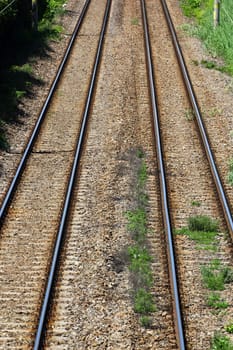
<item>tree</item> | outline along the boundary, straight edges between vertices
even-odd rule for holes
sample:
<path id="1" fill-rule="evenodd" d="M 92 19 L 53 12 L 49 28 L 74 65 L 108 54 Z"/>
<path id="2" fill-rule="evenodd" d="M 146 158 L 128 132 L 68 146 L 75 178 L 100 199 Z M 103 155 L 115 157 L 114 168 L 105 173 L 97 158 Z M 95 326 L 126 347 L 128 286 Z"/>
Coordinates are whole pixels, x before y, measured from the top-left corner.
<path id="1" fill-rule="evenodd" d="M 32 0 L 18 0 L 18 16 L 19 22 L 26 31 L 31 31 L 32 27 Z"/>

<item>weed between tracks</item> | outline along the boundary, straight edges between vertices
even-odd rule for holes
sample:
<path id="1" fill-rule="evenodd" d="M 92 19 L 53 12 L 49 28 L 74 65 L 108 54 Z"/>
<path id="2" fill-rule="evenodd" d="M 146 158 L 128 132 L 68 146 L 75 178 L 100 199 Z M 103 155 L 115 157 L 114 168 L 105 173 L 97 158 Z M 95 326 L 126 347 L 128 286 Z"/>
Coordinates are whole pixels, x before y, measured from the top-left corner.
<path id="1" fill-rule="evenodd" d="M 211 348 L 211 350 L 233 350 L 233 345 L 229 337 L 226 336 L 216 332 L 212 341 Z"/>
<path id="2" fill-rule="evenodd" d="M 147 225 L 147 219 L 146 206 L 148 202 L 148 197 L 145 191 L 145 187 L 147 179 L 147 171 L 146 164 L 144 160 L 144 155 L 142 150 L 137 150 L 137 156 L 140 161 L 139 169 L 137 174 L 136 197 L 137 207 L 134 209 L 126 212 L 125 214 L 128 220 L 127 227 L 135 243 L 133 246 L 128 247 L 129 266 L 133 283 L 134 291 L 133 290 L 134 308 L 135 312 L 141 315 L 139 319 L 141 326 L 148 328 L 152 325 L 152 320 L 150 314 L 156 310 L 156 307 L 153 301 L 153 297 L 150 291 L 153 281 L 151 267 L 152 258 L 148 251 L 146 239 L 148 230 Z"/>
<path id="3" fill-rule="evenodd" d="M 197 248 L 200 249 L 216 251 L 217 247 L 217 243 L 216 238 L 218 231 L 218 223 L 217 221 L 212 219 L 207 216 L 201 215 L 195 215 L 197 216 L 190 217 L 188 220 L 188 226 L 178 230 L 176 230 L 176 234 L 182 234 L 186 235 L 191 239 L 195 241 L 198 245 Z M 199 207 L 199 203 L 198 201 L 198 205 Z"/>
<path id="4" fill-rule="evenodd" d="M 228 178 L 227 177 L 228 182 L 232 187 L 233 185 L 233 159 L 231 159 L 229 163 L 229 167 Z"/>
<path id="5" fill-rule="evenodd" d="M 212 260 L 207 264 L 200 267 L 204 287 L 211 291 L 209 295 L 207 296 L 206 301 L 207 306 L 211 308 L 213 314 L 218 314 L 222 310 L 227 310 L 229 303 L 222 298 L 220 292 L 225 290 L 227 284 L 233 283 L 233 269 L 222 264 L 220 260 L 217 258 Z M 218 221 L 203 215 L 196 215 L 188 219 L 188 226 L 178 230 L 176 230 L 176 234 L 182 234 L 187 235 L 190 239 L 196 241 L 198 249 L 205 249 L 215 251 L 218 249 L 217 238 L 219 227 Z M 211 342 L 211 350 L 233 350 L 233 344 L 229 337 L 218 332 L 216 332 Z M 233 323 L 232 323 L 225 326 L 225 331 L 229 333 L 233 333 Z"/>

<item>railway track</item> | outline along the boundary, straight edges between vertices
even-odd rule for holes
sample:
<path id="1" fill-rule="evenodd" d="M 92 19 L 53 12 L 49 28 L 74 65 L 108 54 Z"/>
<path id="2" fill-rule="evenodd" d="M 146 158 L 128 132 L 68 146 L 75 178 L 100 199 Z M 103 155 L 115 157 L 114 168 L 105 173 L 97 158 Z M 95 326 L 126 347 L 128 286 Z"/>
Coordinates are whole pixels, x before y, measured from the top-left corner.
<path id="1" fill-rule="evenodd" d="M 158 155 L 158 159 L 164 160 L 167 178 L 163 180 L 163 171 L 160 171 L 161 184 L 168 183 L 169 193 L 162 193 L 162 200 L 164 207 L 168 198 L 171 217 L 172 236 L 170 233 L 170 226 L 165 223 L 167 233 L 168 251 L 171 251 L 170 243 L 174 238 L 174 247 L 177 264 L 175 268 L 170 262 L 170 277 L 176 269 L 179 282 L 179 299 L 182 311 L 182 329 L 178 333 L 178 348 L 199 349 L 210 348 L 210 344 L 213 339 L 208 338 L 203 331 L 207 322 L 212 323 L 214 329 L 214 322 L 208 312 L 208 290 L 198 290 L 203 283 L 201 272 L 204 266 L 210 266 L 215 259 L 220 263 L 232 266 L 232 216 L 227 198 L 221 182 L 201 114 L 183 57 L 183 56 L 166 2 L 162 0 L 156 9 L 160 7 L 166 21 L 159 15 L 154 19 L 153 23 L 160 23 L 151 27 L 154 49 L 153 53 L 154 69 L 158 88 L 153 110 L 156 119 L 154 128 L 156 135 L 159 128 L 162 135 L 163 155 Z M 211 253 L 195 252 L 196 246 L 190 247 L 190 242 L 183 243 L 181 237 L 173 235 L 176 227 L 185 226 L 183 214 L 186 218 L 186 227 L 188 217 L 188 208 L 196 200 L 191 197 L 199 195 L 198 205 L 203 206 L 200 211 L 195 209 L 189 215 L 206 214 L 219 219 L 222 223 L 223 231 L 227 222 L 229 235 L 228 242 L 223 243 L 219 252 Z M 192 120 L 196 120 L 196 136 L 185 130 L 184 121 L 180 121 L 181 115 L 185 116 L 185 111 L 189 111 Z M 163 48 L 157 38 L 167 38 L 171 35 L 172 39 L 172 46 L 168 41 L 165 50 L 165 55 L 161 54 Z M 208 159 L 209 169 L 203 172 L 205 160 L 201 160 L 202 169 L 197 165 L 201 152 Z M 199 145 L 198 156 L 195 155 L 195 136 L 204 148 Z M 189 182 L 189 175 L 195 190 L 191 191 L 189 185 L 185 187 L 185 182 Z M 153 18 L 152 1 L 147 5 L 150 9 L 151 23 Z M 169 73 L 167 75 L 170 86 L 165 83 L 164 72 Z M 177 108 L 173 111 L 169 108 L 168 101 Z M 221 202 L 222 208 L 216 208 L 217 201 Z M 164 222 L 168 215 L 163 208 Z M 162 147 L 157 140 L 157 152 Z M 179 331 L 180 322 L 178 313 L 177 327 Z M 208 197 L 215 196 L 217 191 L 218 197 L 212 200 Z M 206 188 L 207 176 L 211 181 Z M 173 291 L 173 299 L 176 300 L 176 291 Z M 218 327 L 223 330 L 223 325 L 219 322 Z M 159 160 L 159 170 L 163 165 Z M 196 190 L 203 186 L 201 192 Z M 195 175 L 195 167 L 199 174 Z M 196 185 L 194 185 L 196 175 L 197 179 Z M 177 102 L 172 103 L 173 97 Z M 190 103 L 186 101 L 188 95 Z M 190 173 L 190 164 L 193 169 Z M 224 211 L 225 220 L 222 219 Z M 193 161 L 193 156 L 198 158 Z M 200 179 L 204 174 L 204 180 Z M 168 31 L 163 23 L 167 25 Z M 210 172 L 214 178 L 211 179 Z M 187 201 L 184 206 L 182 202 Z M 195 277 L 192 275 L 195 270 Z M 181 76 L 183 81 L 179 80 Z M 188 207 L 188 198 L 190 202 Z M 215 190 L 213 180 L 215 184 Z"/>
<path id="2" fill-rule="evenodd" d="M 91 68 L 94 63 L 101 25 L 105 9 L 105 4 L 98 1 L 88 7 L 90 1 L 87 1 L 59 70 L 59 76 L 55 78 L 52 88 L 34 131 L 24 154 L 18 170 L 3 204 L 1 212 L 1 219 L 5 218 L 1 228 L 1 284 L 5 287 L 1 288 L 1 304 L 5 311 L 1 315 L 1 337 L 0 344 L 1 348 L 22 348 L 27 345 L 30 349 L 32 346 L 38 315 L 46 281 L 45 275 L 50 265 L 50 258 L 52 253 L 67 184 L 74 157 L 76 139 L 79 131 L 83 132 L 82 117 L 82 111 L 85 105 L 86 92 L 91 74 Z M 69 54 L 69 64 L 63 73 L 68 56 Z M 98 8 L 99 15 L 97 20 L 95 16 Z M 95 29 L 92 23 L 95 18 Z M 12 196 L 15 200 L 10 203 Z M 77 73 L 77 64 L 80 69 Z M 79 31 L 79 37 L 75 38 Z M 82 71 L 86 72 L 85 76 Z"/>
<path id="3" fill-rule="evenodd" d="M 221 195 L 222 190 L 216 190 L 195 122 L 181 118 L 190 107 L 163 11 L 167 12 L 165 2 L 140 0 L 136 3 L 95 0 L 86 5 L 86 14 L 69 57 L 64 58 L 65 70 L 54 92 L 52 101 L 46 109 L 46 116 L 36 140 L 29 148 L 28 160 L 22 166 L 23 171 L 15 193 L 7 196 L 12 203 L 2 211 L 3 222 L 0 245 L 1 282 L 4 287 L 0 292 L 0 298 L 5 310 L 0 317 L 0 348 L 91 349 L 206 349 L 210 346 L 211 336 L 218 327 L 222 329 L 223 317 L 212 317 L 211 309 L 206 304 L 206 291 L 201 280 L 200 266 L 217 259 L 226 266 L 231 265 L 232 251 L 230 238 L 226 241 L 223 234 L 218 233 L 218 247 L 216 251 L 197 250 L 195 244 L 182 234 L 174 235 L 175 229 L 185 225 L 189 216 L 196 214 L 205 214 L 219 219 L 221 230 L 226 228 L 223 212 L 229 220 L 227 225 L 231 233 L 231 216 L 227 201 L 220 199 L 224 209 L 220 206 L 217 193 Z M 133 242 L 126 229 L 125 212 L 136 204 L 133 197 L 138 166 L 137 153 L 142 147 L 148 170 L 148 246 L 153 257 L 152 272 L 154 282 L 151 291 L 158 310 L 152 316 L 149 330 L 140 326 L 139 319 L 133 310 L 131 294 L 132 285 L 125 250 Z M 90 117 L 86 141 L 76 140 L 77 134 L 86 135 L 84 122 Z M 230 289 L 226 288 L 222 295 L 232 304 Z M 161 38 L 167 38 L 167 46 L 161 45 Z M 223 318 L 226 323 L 229 319 L 230 309 Z M 156 132 L 160 130 L 155 142 L 152 129 Z M 198 207 L 191 206 L 191 202 L 201 203 Z M 93 85 L 98 72 L 98 86 Z M 86 74 L 77 74 L 77 67 Z M 98 71 L 99 60 L 102 54 L 101 65 Z M 94 76 L 90 76 L 92 64 Z M 100 30 L 103 17 L 105 22 Z M 106 30 L 104 46 L 102 42 Z M 209 322 L 209 329 L 204 327 Z M 149 74 L 147 79 L 146 65 Z M 99 32 L 101 37 L 98 45 Z"/>

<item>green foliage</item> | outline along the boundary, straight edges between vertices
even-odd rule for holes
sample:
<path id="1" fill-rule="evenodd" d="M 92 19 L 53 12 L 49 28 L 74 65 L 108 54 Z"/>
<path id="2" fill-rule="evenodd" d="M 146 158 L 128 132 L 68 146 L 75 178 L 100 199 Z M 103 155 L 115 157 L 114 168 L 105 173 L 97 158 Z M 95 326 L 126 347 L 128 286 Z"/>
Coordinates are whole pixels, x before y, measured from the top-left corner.
<path id="1" fill-rule="evenodd" d="M 184 112 L 186 113 L 184 114 L 186 119 L 189 121 L 192 121 L 194 118 L 194 113 L 192 109 L 188 109 Z"/>
<path id="2" fill-rule="evenodd" d="M 227 332 L 231 334 L 233 334 L 233 322 L 230 323 L 224 327 Z"/>
<path id="3" fill-rule="evenodd" d="M 151 266 L 152 259 L 146 247 L 147 221 L 147 215 L 145 207 L 148 201 L 148 196 L 145 192 L 145 188 L 147 177 L 147 171 L 146 164 L 144 160 L 144 152 L 140 147 L 137 152 L 137 156 L 140 160 L 139 169 L 137 172 L 137 191 L 135 191 L 136 197 L 135 199 L 138 205 L 136 209 L 126 212 L 126 216 L 128 220 L 127 228 L 132 234 L 132 238 L 137 242 L 135 245 L 128 247 L 129 271 L 130 269 L 134 288 L 134 309 L 136 313 L 142 314 L 139 320 L 141 325 L 146 328 L 150 327 L 152 323 L 151 319 L 147 314 L 156 310 L 156 308 L 153 302 L 153 298 L 148 289 L 153 285 L 153 280 Z"/>
<path id="4" fill-rule="evenodd" d="M 140 323 L 142 327 L 149 328 L 152 326 L 152 321 L 151 317 L 147 316 L 148 315 L 144 315 L 140 317 Z"/>
<path id="5" fill-rule="evenodd" d="M 15 6 L 10 7 L 4 15 L 0 16 L 0 40 L 1 52 L 5 52 L 0 56 L 0 74 L 1 78 L 0 83 L 0 122 L 8 122 L 17 121 L 18 117 L 25 114 L 20 108 L 19 102 L 26 95 L 31 97 L 32 85 L 42 85 L 42 81 L 33 75 L 32 67 L 27 63 L 30 57 L 35 57 L 38 53 L 40 57 L 46 56 L 49 49 L 48 44 L 48 39 L 58 39 L 62 28 L 54 23 L 54 17 L 62 11 L 64 0 L 39 0 L 39 15 L 40 21 L 37 32 L 31 30 L 31 17 L 30 10 L 28 11 L 29 27 L 25 25 L 25 21 L 24 14 L 25 10 L 23 2 L 17 2 Z M 0 149 L 6 149 L 9 147 L 5 133 L 5 128 L 0 125 Z M 0 9 L 4 7 L 10 1 L 0 0 Z"/>
<path id="6" fill-rule="evenodd" d="M 233 186 L 233 159 L 231 159 L 229 163 L 229 168 L 228 177 L 227 179 L 230 185 Z"/>
<path id="7" fill-rule="evenodd" d="M 220 291 L 225 289 L 225 284 L 230 283 L 233 281 L 233 270 L 228 267 L 223 266 L 221 265 L 219 260 L 215 259 L 207 266 L 203 266 L 202 265 L 201 270 L 203 281 L 206 287 L 211 290 L 220 290 Z"/>
<path id="8" fill-rule="evenodd" d="M 153 302 L 153 298 L 151 294 L 149 292 L 142 288 L 141 288 L 136 292 L 134 302 L 134 308 L 135 312 L 142 314 L 146 314 L 151 312 L 155 312 L 156 310 L 156 308 Z"/>
<path id="9" fill-rule="evenodd" d="M 139 147 L 136 152 L 137 157 L 140 159 L 141 159 L 145 157 L 145 154 L 142 148 Z"/>
<path id="10" fill-rule="evenodd" d="M 214 337 L 211 344 L 211 350 L 233 350 L 233 344 L 230 339 L 230 338 L 226 336 L 219 333 L 216 333 L 214 336 Z"/>
<path id="11" fill-rule="evenodd" d="M 63 5 L 65 2 L 65 0 L 47 0 L 47 8 L 44 17 L 49 20 L 50 20 L 54 19 L 57 15 L 61 15 L 64 11 L 64 9 Z"/>
<path id="12" fill-rule="evenodd" d="M 181 2 L 181 6 L 185 15 L 188 17 L 190 17 L 194 16 L 198 18 L 200 18 L 203 13 L 204 10 L 206 5 L 208 2 L 208 0 L 182 0 Z"/>
<path id="13" fill-rule="evenodd" d="M 147 221 L 146 212 L 144 208 L 138 208 L 132 211 L 128 211 L 126 212 L 126 216 L 128 220 L 128 228 L 132 233 L 136 240 L 141 241 L 143 240 L 147 232 Z"/>
<path id="14" fill-rule="evenodd" d="M 144 187 L 148 176 L 147 175 L 147 167 L 145 162 L 143 161 L 141 164 L 141 165 L 138 172 L 138 184 L 140 188 Z"/>
<path id="15" fill-rule="evenodd" d="M 216 232 L 218 231 L 218 221 L 211 218 L 207 216 L 203 215 L 199 215 L 191 217 L 188 220 L 188 228 L 193 231 L 197 231 Z"/>
<path id="16" fill-rule="evenodd" d="M 216 293 L 211 293 L 208 298 L 207 305 L 215 309 L 224 309 L 228 307 L 230 305 L 227 302 L 222 299 L 221 300 L 220 294 Z"/>
<path id="17" fill-rule="evenodd" d="M 197 1 L 199 0 L 181 0 L 181 6 L 185 15 L 196 18 L 196 27 L 195 34 L 202 40 L 209 51 L 213 57 L 220 57 L 224 60 L 224 64 L 222 66 L 214 65 L 211 68 L 217 69 L 228 74 L 233 75 L 233 64 L 232 60 L 233 54 L 232 28 L 233 16 L 232 17 L 233 10 L 233 2 L 230 0 L 225 0 L 221 2 L 220 10 L 221 12 L 220 20 L 220 24 L 217 28 L 213 29 L 213 1 L 211 0 Z"/>
<path id="18" fill-rule="evenodd" d="M 201 64 L 206 68 L 211 69 L 215 68 L 216 70 L 216 66 L 217 67 L 215 62 L 211 61 L 203 60 L 201 60 Z"/>
<path id="19" fill-rule="evenodd" d="M 217 220 L 212 219 L 207 216 L 202 215 L 198 215 L 196 216 L 190 217 L 188 220 L 188 226 L 178 230 L 176 230 L 176 234 L 182 234 L 187 235 L 190 239 L 194 240 L 197 244 L 199 244 L 198 248 L 215 251 L 216 249 L 216 237 L 218 229 L 218 224 Z M 199 202 L 195 203 L 192 205 L 199 206 Z"/>
<path id="20" fill-rule="evenodd" d="M 201 202 L 199 201 L 195 201 L 195 200 L 191 202 L 191 205 L 196 207 L 200 207 L 201 206 Z"/>
<path id="21" fill-rule="evenodd" d="M 139 23 L 139 22 L 138 18 L 134 18 L 131 20 L 131 24 L 134 25 L 138 25 Z"/>
<path id="22" fill-rule="evenodd" d="M 194 231 L 190 230 L 187 228 L 183 228 L 179 230 L 176 230 L 176 234 L 182 234 L 186 235 L 191 239 L 195 241 L 196 243 L 200 245 L 199 248 L 207 249 L 212 250 L 216 250 L 216 244 L 215 240 L 216 236 L 216 232 L 208 231 L 207 232 L 203 231 Z"/>
<path id="23" fill-rule="evenodd" d="M 150 264 L 152 260 L 152 259 L 147 250 L 147 249 L 141 247 L 137 245 L 133 246 L 128 248 L 128 249 L 130 264 L 129 268 L 134 274 L 135 272 L 134 279 L 135 283 L 139 286 L 145 286 L 149 287 L 151 286 L 153 281 L 151 269 Z"/>

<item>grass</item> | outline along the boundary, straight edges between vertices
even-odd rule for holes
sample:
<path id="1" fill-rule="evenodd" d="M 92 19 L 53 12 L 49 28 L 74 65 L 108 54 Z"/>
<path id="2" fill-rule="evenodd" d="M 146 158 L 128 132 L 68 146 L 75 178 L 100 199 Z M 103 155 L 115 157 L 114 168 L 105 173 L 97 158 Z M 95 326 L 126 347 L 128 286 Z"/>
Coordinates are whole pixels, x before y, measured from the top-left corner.
<path id="1" fill-rule="evenodd" d="M 197 216 L 190 217 L 188 220 L 188 226 L 189 230 L 196 231 L 213 232 L 217 233 L 218 231 L 219 224 L 218 221 L 211 218 L 205 215 L 195 215 Z"/>
<path id="2" fill-rule="evenodd" d="M 136 291 L 134 301 L 134 309 L 136 313 L 145 314 L 153 312 L 157 311 L 156 310 L 156 308 L 153 302 L 153 298 L 151 294 L 146 290 L 142 288 L 141 288 Z"/>
<path id="3" fill-rule="evenodd" d="M 150 265 L 152 260 L 152 259 L 148 252 L 146 248 L 142 248 L 137 245 L 128 248 L 128 252 L 130 261 L 130 265 L 129 267 L 130 271 L 134 273 L 134 278 L 133 278 L 135 286 L 140 287 L 142 286 L 151 287 L 153 282 L 152 274 Z"/>
<path id="4" fill-rule="evenodd" d="M 225 300 L 221 299 L 221 297 L 219 293 L 214 293 L 213 291 L 208 297 L 207 304 L 208 306 L 217 310 L 222 309 L 226 309 L 229 305 Z"/>
<path id="5" fill-rule="evenodd" d="M 223 328 L 228 332 L 228 333 L 233 334 L 233 322 L 230 323 Z"/>
<path id="6" fill-rule="evenodd" d="M 138 18 L 134 18 L 131 20 L 131 24 L 134 25 L 138 25 L 139 23 L 139 19 Z"/>
<path id="7" fill-rule="evenodd" d="M 216 232 L 208 231 L 196 231 L 190 230 L 187 228 L 183 228 L 181 229 L 176 231 L 176 233 L 181 234 L 183 234 L 187 236 L 192 240 L 196 242 L 196 243 L 200 245 L 199 247 L 201 247 L 205 249 L 215 250 L 216 249 L 215 244 Z"/>
<path id="8" fill-rule="evenodd" d="M 227 180 L 230 185 L 233 186 L 233 159 L 231 159 L 229 163 L 229 168 Z"/>
<path id="9" fill-rule="evenodd" d="M 194 113 L 192 109 L 188 109 L 186 110 L 184 115 L 186 120 L 191 121 L 194 119 Z"/>
<path id="10" fill-rule="evenodd" d="M 218 221 L 211 218 L 207 216 L 201 215 L 195 215 L 197 216 L 193 216 L 188 219 L 188 227 L 185 227 L 178 230 L 176 230 L 176 234 L 182 234 L 187 236 L 194 241 L 199 245 L 198 248 L 215 251 L 216 249 L 216 237 L 218 230 Z M 198 201 L 195 205 L 195 206 L 199 206 L 199 202 Z"/>
<path id="11" fill-rule="evenodd" d="M 220 9 L 221 13 L 220 18 L 220 24 L 217 28 L 213 29 L 213 0 L 181 0 L 181 6 L 185 15 L 195 19 L 195 29 L 190 30 L 189 34 L 197 36 L 203 41 L 208 51 L 214 58 L 219 57 L 223 59 L 223 64 L 220 66 L 207 61 L 207 68 L 216 69 L 229 74 L 233 76 L 233 64 L 232 60 L 233 54 L 232 28 L 233 18 L 232 14 L 233 12 L 233 2 L 230 0 L 224 0 L 221 4 Z"/>
<path id="12" fill-rule="evenodd" d="M 225 284 L 231 283 L 233 280 L 233 270 L 228 267 L 224 266 L 222 266 L 219 260 L 215 258 L 209 265 L 201 267 L 201 272 L 204 284 L 208 289 L 216 291 L 220 291 L 225 289 Z"/>
<path id="13" fill-rule="evenodd" d="M 142 161 L 141 165 L 138 172 L 138 186 L 139 188 L 143 188 L 144 187 L 148 176 L 147 173 L 147 169 L 145 161 Z"/>
<path id="14" fill-rule="evenodd" d="M 233 344 L 230 339 L 230 338 L 226 336 L 219 333 L 216 333 L 211 343 L 211 350 L 233 350 Z"/>
<path id="15" fill-rule="evenodd" d="M 147 225 L 146 227 L 147 221 L 146 212 L 144 208 L 136 208 L 135 210 L 126 212 L 126 216 L 128 220 L 128 224 L 127 226 L 128 230 L 132 233 L 132 235 L 136 241 L 140 242 L 143 241 L 145 236 L 147 232 Z"/>
<path id="16" fill-rule="evenodd" d="M 134 311 L 141 315 L 139 319 L 140 325 L 146 328 L 150 328 L 152 324 L 152 320 L 149 314 L 157 310 L 153 301 L 153 297 L 150 291 L 153 281 L 151 266 L 152 259 L 147 248 L 146 237 L 148 231 L 147 224 L 147 215 L 146 206 L 148 202 L 148 196 L 145 190 L 147 178 L 148 179 L 146 163 L 144 159 L 145 154 L 141 148 L 139 148 L 136 153 L 139 163 L 137 172 L 136 189 L 134 201 L 136 201 L 137 205 L 135 209 L 126 212 L 126 216 L 128 220 L 127 227 L 136 243 L 128 247 L 128 254 L 129 268 L 131 275 L 134 290 L 133 294 L 134 304 Z"/>
<path id="17" fill-rule="evenodd" d="M 147 328 L 151 328 L 152 324 L 152 318 L 150 316 L 144 315 L 140 317 L 140 323 L 142 327 Z"/>
<path id="18" fill-rule="evenodd" d="M 191 203 L 192 206 L 196 207 L 200 207 L 201 206 L 201 202 L 199 201 L 193 200 Z"/>

